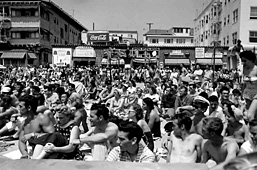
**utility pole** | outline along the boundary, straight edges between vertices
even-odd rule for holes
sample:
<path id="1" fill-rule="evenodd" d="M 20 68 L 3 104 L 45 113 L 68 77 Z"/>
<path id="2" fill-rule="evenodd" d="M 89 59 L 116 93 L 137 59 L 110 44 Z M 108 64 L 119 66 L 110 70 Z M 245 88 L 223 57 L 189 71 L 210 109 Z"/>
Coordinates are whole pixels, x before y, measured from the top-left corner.
<path id="1" fill-rule="evenodd" d="M 151 29 L 151 25 L 152 27 L 153 23 L 145 23 L 148 25 L 149 29 L 150 31 Z"/>

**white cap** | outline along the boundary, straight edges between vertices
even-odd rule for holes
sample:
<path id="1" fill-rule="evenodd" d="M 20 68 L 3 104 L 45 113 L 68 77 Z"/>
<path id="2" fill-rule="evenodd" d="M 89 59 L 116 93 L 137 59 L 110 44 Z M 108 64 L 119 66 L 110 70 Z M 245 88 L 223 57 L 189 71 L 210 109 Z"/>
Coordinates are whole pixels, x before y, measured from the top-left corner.
<path id="1" fill-rule="evenodd" d="M 209 101 L 205 98 L 201 96 L 197 96 L 194 98 L 194 102 L 198 101 L 197 102 L 205 103 L 209 105 L 210 105 Z"/>
<path id="2" fill-rule="evenodd" d="M 9 87 L 3 87 L 1 91 L 3 93 L 9 93 L 11 90 L 11 88 Z"/>

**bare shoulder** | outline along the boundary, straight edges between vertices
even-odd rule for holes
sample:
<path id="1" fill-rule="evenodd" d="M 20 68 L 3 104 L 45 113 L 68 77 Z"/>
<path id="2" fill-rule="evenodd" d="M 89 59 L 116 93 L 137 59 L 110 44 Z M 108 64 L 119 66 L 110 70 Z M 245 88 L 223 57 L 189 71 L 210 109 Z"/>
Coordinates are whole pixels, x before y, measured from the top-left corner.
<path id="1" fill-rule="evenodd" d="M 191 140 L 198 142 L 202 143 L 201 142 L 203 141 L 203 137 L 201 135 L 194 133 L 193 132 L 190 136 Z"/>
<path id="2" fill-rule="evenodd" d="M 107 126 L 106 131 L 113 130 L 117 131 L 116 130 L 118 131 L 118 127 L 115 123 L 109 122 Z"/>

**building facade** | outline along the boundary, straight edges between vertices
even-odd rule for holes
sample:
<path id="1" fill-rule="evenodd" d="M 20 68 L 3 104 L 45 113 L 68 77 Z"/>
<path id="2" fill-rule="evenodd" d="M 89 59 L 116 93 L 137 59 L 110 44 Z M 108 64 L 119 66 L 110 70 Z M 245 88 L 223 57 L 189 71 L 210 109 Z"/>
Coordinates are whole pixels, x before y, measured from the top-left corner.
<path id="1" fill-rule="evenodd" d="M 255 47 L 257 46 L 257 26 L 256 28 L 257 20 L 257 0 L 212 0 L 203 11 L 202 10 L 195 20 L 195 30 L 194 41 L 196 46 L 209 45 L 214 46 L 214 42 L 216 46 L 229 46 L 229 51 L 227 55 L 223 56 L 226 63 L 226 67 L 229 69 L 235 69 L 240 68 L 242 71 L 242 65 L 238 53 L 234 49 L 238 44 L 238 40 L 241 40 L 241 45 L 244 47 L 240 50 L 250 50 L 255 51 Z"/>
<path id="2" fill-rule="evenodd" d="M 81 31 L 87 31 L 87 29 L 57 5 L 49 0 L 33 0 L 29 1 L 7 0 L 4 1 L 0 1 L 0 11 L 1 15 L 0 20 L 1 43 L 9 44 L 9 50 L 1 49 L 1 59 L 3 64 L 8 65 L 10 64 L 15 65 L 23 65 L 30 64 L 34 65 L 47 64 L 52 62 L 52 45 L 57 44 L 81 44 Z M 34 54 L 32 58 L 30 54 Z M 20 60 L 26 61 L 24 63 Z"/>
<path id="3" fill-rule="evenodd" d="M 194 34 L 193 29 L 188 27 L 174 27 L 168 30 L 152 29 L 147 32 L 143 35 L 144 40 L 144 44 L 145 44 L 148 46 L 162 46 L 166 47 L 175 46 L 194 46 L 194 40 L 193 42 Z"/>

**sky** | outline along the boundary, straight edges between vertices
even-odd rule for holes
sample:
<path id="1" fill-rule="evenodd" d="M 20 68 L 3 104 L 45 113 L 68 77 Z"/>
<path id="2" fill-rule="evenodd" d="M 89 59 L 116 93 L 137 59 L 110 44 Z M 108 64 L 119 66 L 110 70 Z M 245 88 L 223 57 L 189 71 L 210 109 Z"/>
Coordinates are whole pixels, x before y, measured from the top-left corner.
<path id="1" fill-rule="evenodd" d="M 95 30 L 121 30 L 138 31 L 139 39 L 141 39 L 143 34 L 147 32 L 149 28 L 148 23 L 154 23 L 151 27 L 153 29 L 169 29 L 174 26 L 185 26 L 194 27 L 194 23 L 193 21 L 197 14 L 197 8 L 200 12 L 211 0 L 51 0 L 80 22 L 84 26 L 89 30 L 93 30 L 93 22 Z"/>

